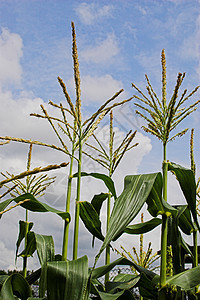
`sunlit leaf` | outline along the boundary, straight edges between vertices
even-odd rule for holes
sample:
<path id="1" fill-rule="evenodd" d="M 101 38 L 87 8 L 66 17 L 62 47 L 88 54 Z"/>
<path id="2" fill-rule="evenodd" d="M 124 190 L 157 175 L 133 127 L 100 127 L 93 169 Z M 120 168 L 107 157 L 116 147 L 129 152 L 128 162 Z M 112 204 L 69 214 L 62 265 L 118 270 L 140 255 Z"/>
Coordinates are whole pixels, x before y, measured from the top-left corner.
<path id="1" fill-rule="evenodd" d="M 88 259 L 86 255 L 76 260 L 70 261 L 57 261 L 47 263 L 47 295 L 48 299 L 55 300 L 67 300 L 71 299 L 76 300 L 87 300 L 88 298 L 87 284 L 88 280 Z"/>
<path id="2" fill-rule="evenodd" d="M 193 218 L 199 229 L 200 229 L 197 218 L 196 207 L 196 186 L 194 174 L 192 170 L 185 168 L 179 165 L 172 162 L 171 161 L 168 165 L 168 170 L 173 172 L 175 174 L 178 181 L 180 185 L 182 191 L 188 204 L 189 208 L 191 211 Z"/>
<path id="3" fill-rule="evenodd" d="M 147 199 L 156 181 L 161 181 L 162 177 L 161 173 L 151 173 L 153 174 L 131 175 L 125 177 L 124 185 L 124 189 L 121 195 L 117 199 L 114 204 L 110 219 L 108 230 L 103 244 L 98 255 L 109 245 L 109 243 L 122 233 L 125 229 L 130 223 L 137 215 L 143 206 Z"/>

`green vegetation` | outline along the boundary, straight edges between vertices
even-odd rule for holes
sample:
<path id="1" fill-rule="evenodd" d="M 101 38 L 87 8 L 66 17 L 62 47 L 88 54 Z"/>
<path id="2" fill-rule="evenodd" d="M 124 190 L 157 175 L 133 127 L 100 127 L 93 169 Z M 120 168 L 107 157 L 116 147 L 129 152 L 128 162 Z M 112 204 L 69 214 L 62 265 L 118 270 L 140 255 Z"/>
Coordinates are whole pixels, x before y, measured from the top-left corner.
<path id="1" fill-rule="evenodd" d="M 187 117 L 196 110 L 200 99 L 185 107 L 186 102 L 198 91 L 198 87 L 188 94 L 186 89 L 179 98 L 178 93 L 186 74 L 179 73 L 172 97 L 167 101 L 166 88 L 166 63 L 164 49 L 161 54 L 162 70 L 162 96 L 161 101 L 157 96 L 147 75 L 147 96 L 133 83 L 132 85 L 138 94 L 129 99 L 119 102 L 114 102 L 123 91 L 119 91 L 109 99 L 90 117 L 86 120 L 82 121 L 81 104 L 81 91 L 79 67 L 75 28 L 72 22 L 72 53 L 74 69 L 74 78 L 76 94 L 76 100 L 73 104 L 62 79 L 57 77 L 68 107 L 49 101 L 50 105 L 60 112 L 60 118 L 49 115 L 47 109 L 41 104 L 42 114 L 31 114 L 32 116 L 47 120 L 58 139 L 59 145 L 48 144 L 43 142 L 5 136 L 1 136 L 2 144 L 12 141 L 30 144 L 26 171 L 18 175 L 8 173 L 2 174 L 5 178 L 0 183 L 0 187 L 5 187 L 6 191 L 1 197 L 8 197 L 0 202 L 0 214 L 3 215 L 19 205 L 26 210 L 25 221 L 20 221 L 20 228 L 17 244 L 16 255 L 23 257 L 23 273 L 0 274 L 0 300 L 21 299 L 25 300 L 44 299 L 52 300 L 123 299 L 136 299 L 132 292 L 132 288 L 139 288 L 140 298 L 145 300 L 152 299 L 199 299 L 198 287 L 200 283 L 200 269 L 198 262 L 197 234 L 200 229 L 196 205 L 199 194 L 199 181 L 195 182 L 195 168 L 193 150 L 193 130 L 191 140 L 191 170 L 168 160 L 167 155 L 167 143 L 186 133 L 188 128 L 180 131 L 171 136 L 172 131 Z M 146 121 L 148 126 L 142 126 L 145 131 L 154 135 L 163 143 L 163 157 L 162 172 L 151 173 L 147 174 L 127 175 L 124 179 L 124 188 L 121 194 L 117 196 L 112 175 L 120 163 L 127 151 L 133 151 L 137 143 L 132 144 L 136 132 L 129 132 L 115 148 L 113 117 L 115 107 L 122 105 L 134 98 L 138 100 L 135 104 L 137 108 L 136 113 Z M 64 211 L 60 211 L 42 202 L 37 199 L 55 179 L 46 175 L 35 176 L 35 174 L 68 166 L 69 164 L 66 203 Z M 55 254 L 53 237 L 40 234 L 33 231 L 33 223 L 28 222 L 28 210 L 39 213 L 52 212 L 62 218 L 64 227 L 61 254 Z M 64 163 L 31 170 L 31 161 L 32 145 L 38 145 L 60 151 L 65 154 L 69 163 Z M 80 217 L 93 239 L 98 238 L 102 243 L 99 251 L 94 259 L 94 266 L 89 269 L 87 253 L 82 257 L 78 257 L 79 233 L 79 223 Z M 110 260 L 110 252 L 112 248 L 112 242 L 120 238 L 123 233 L 134 235 L 140 235 L 140 253 L 133 248 L 136 259 L 122 246 L 124 252 L 120 258 L 112 262 Z M 152 264 L 157 257 L 151 255 L 152 250 L 150 243 L 146 254 L 143 249 L 143 235 L 161 225 L 161 232 L 160 275 L 154 272 Z M 105 185 L 106 191 L 95 195 L 90 202 L 81 200 L 81 179 L 89 175 L 96 180 L 101 180 Z M 185 199 L 183 205 L 170 205 L 167 196 L 167 182 L 168 172 L 172 172 L 175 176 Z M 109 144 L 106 149 L 95 134 L 95 130 L 106 115 L 110 116 Z M 108 174 L 100 173 L 88 173 L 83 164 L 83 154 L 106 168 Z M 113 279 L 109 280 L 109 272 L 117 265 L 129 266 L 135 271 L 131 274 L 119 274 Z M 27 258 L 32 255 L 36 251 L 41 268 L 27 275 Z M 69 225 L 74 220 L 73 260 L 68 260 Z M 148 221 L 135 224 L 134 220 L 144 206 L 147 203 L 147 210 L 151 217 Z M 76 179 L 75 217 L 71 217 L 71 193 L 72 183 Z M 107 201 L 107 217 L 105 235 L 103 232 L 101 218 L 103 201 Z M 191 269 L 185 270 L 183 251 L 192 258 L 193 264 Z M 32 296 L 31 285 L 39 280 L 39 299 Z M 105 265 L 96 268 L 97 261 L 105 250 L 106 254 Z M 193 244 L 193 253 L 183 237 L 183 233 L 191 237 Z M 84 151 L 83 145 L 96 152 L 93 156 Z M 24 250 L 18 255 L 19 246 L 24 239 L 25 243 Z M 105 275 L 105 285 L 98 279 Z M 114 208 L 110 208 L 112 199 Z M 15 205 L 9 206 L 13 201 Z M 72 119 L 72 124 L 67 120 Z"/>

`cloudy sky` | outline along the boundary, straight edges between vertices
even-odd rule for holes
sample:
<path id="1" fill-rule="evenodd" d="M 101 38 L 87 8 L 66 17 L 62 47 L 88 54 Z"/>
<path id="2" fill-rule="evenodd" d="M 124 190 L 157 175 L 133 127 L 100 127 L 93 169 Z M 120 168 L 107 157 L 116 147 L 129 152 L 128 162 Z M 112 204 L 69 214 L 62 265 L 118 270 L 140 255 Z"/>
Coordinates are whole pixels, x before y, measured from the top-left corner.
<path id="1" fill-rule="evenodd" d="M 83 118 L 87 118 L 106 100 L 123 87 L 124 91 L 119 100 L 127 99 L 135 93 L 131 86 L 132 81 L 141 89 L 145 89 L 145 75 L 147 73 L 158 95 L 161 96 L 161 77 L 160 54 L 164 47 L 167 60 L 168 97 L 172 93 L 178 72 L 185 72 L 184 89 L 192 90 L 200 82 L 200 1 L 182 0 L 86 1 L 0 0 L 0 101 L 1 113 L 0 126 L 1 136 L 13 136 L 59 144 L 47 122 L 29 116 L 30 113 L 41 113 L 40 104 L 44 105 L 53 116 L 57 112 L 47 104 L 49 100 L 59 103 L 65 101 L 56 76 L 61 77 L 67 85 L 71 98 L 75 99 L 71 50 L 71 21 L 75 21 L 81 77 Z M 138 147 L 127 153 L 114 177 L 118 196 L 123 188 L 123 179 L 126 174 L 148 173 L 160 171 L 162 158 L 161 143 L 141 130 L 142 121 L 135 115 L 133 101 L 114 111 L 114 122 L 117 140 L 123 137 L 128 130 L 137 130 L 135 141 L 140 143 Z M 24 212 L 20 207 L 5 215 L 1 220 L 0 243 L 1 258 L 0 268 L 14 268 L 14 258 L 15 246 L 18 229 L 18 220 L 24 218 Z M 1 171 L 9 171 L 15 173 L 25 170 L 28 145 L 12 143 L 0 147 Z M 34 228 L 37 233 L 53 235 L 57 254 L 61 249 L 63 224 L 59 217 L 48 214 L 43 215 L 31 213 L 29 218 L 35 223 Z M 68 169 L 53 173 L 58 176 L 55 185 L 49 189 L 43 200 L 61 210 L 65 208 L 65 193 Z M 189 167 L 189 133 L 170 144 L 168 150 L 168 159 Z M 32 167 L 68 161 L 68 158 L 54 151 L 34 146 Z M 79 256 L 88 253 L 91 265 L 101 243 L 97 243 L 95 249 L 91 248 L 91 238 L 82 225 L 81 228 Z M 199 109 L 179 129 L 195 127 L 195 155 L 197 167 L 200 161 Z M 91 199 L 92 195 L 106 190 L 104 186 L 91 180 L 84 179 L 82 187 L 82 200 Z M 178 190 L 176 182 L 170 176 L 169 196 L 171 203 L 185 203 Z M 115 245 L 118 249 L 121 244 L 129 250 L 138 244 L 137 238 L 124 235 Z M 97 132 L 100 139 L 106 144 L 108 137 L 108 119 L 104 119 Z M 102 171 L 95 163 L 83 158 L 83 171 Z M 155 250 L 159 248 L 159 239 L 156 238 L 158 231 L 156 231 L 145 239 L 146 245 L 150 239 Z M 37 258 L 29 260 L 29 269 L 37 267 Z M 200 97 L 199 93 L 194 96 L 196 100 Z M 70 228 L 72 237 L 73 221 Z M 17 268 L 21 267 L 20 259 Z M 73 198 L 76 195 L 73 188 Z M 101 219 L 105 221 L 104 214 Z"/>

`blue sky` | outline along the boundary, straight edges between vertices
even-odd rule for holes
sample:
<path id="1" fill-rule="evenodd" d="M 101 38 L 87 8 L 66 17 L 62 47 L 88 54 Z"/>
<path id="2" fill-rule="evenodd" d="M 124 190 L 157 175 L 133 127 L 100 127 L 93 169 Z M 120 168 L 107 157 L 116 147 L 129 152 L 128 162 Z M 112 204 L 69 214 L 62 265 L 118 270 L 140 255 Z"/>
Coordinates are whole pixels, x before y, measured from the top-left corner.
<path id="1" fill-rule="evenodd" d="M 191 90 L 200 83 L 200 4 L 199 0 L 187 1 L 183 0 L 87 1 L 61 1 L 22 0 L 18 1 L 10 0 L 0 0 L 0 61 L 1 65 L 0 76 L 1 135 L 5 135 L 51 141 L 55 139 L 51 134 L 48 125 L 29 117 L 30 112 L 40 112 L 39 104 L 47 104 L 49 98 L 57 103 L 64 100 L 60 87 L 57 81 L 57 76 L 62 77 L 68 87 L 71 97 L 74 98 L 73 73 L 71 54 L 71 21 L 75 21 L 81 77 L 83 112 L 86 117 L 95 111 L 100 105 L 117 91 L 124 87 L 123 99 L 127 99 L 135 93 L 130 84 L 133 82 L 142 89 L 146 89 L 144 75 L 148 74 L 151 82 L 160 97 L 161 73 L 160 54 L 164 47 L 166 53 L 167 65 L 168 96 L 172 94 L 178 72 L 186 72 L 186 77 L 183 84 L 184 88 Z M 161 162 L 161 143 L 151 136 L 147 136 L 140 128 L 143 122 L 135 116 L 133 102 L 118 110 L 114 116 L 119 136 L 123 136 L 124 132 L 130 129 L 138 130 L 137 139 L 140 143 L 140 148 L 134 150 L 124 161 L 116 177 L 119 194 L 123 185 L 123 178 L 127 173 L 132 174 L 140 172 L 154 172 L 160 170 Z M 7 262 L 0 262 L 0 267 L 6 267 L 14 265 L 11 260 L 17 231 L 17 218 L 21 216 L 21 212 L 17 210 L 4 218 L 0 250 L 7 252 Z M 2 170 L 11 169 L 13 173 L 24 169 L 27 146 L 12 144 L 1 148 L 0 159 Z M 172 161 L 189 166 L 189 133 L 169 145 L 168 157 Z M 197 166 L 199 162 L 199 110 L 180 127 L 195 127 L 195 154 Z M 43 151 L 35 148 L 35 165 L 43 165 L 50 162 L 58 163 L 64 158 L 48 152 L 44 155 Z M 55 218 L 51 228 L 54 233 L 58 252 L 61 242 L 61 234 L 57 234 L 57 228 L 62 228 L 62 223 Z M 43 224 L 37 225 L 36 229 L 49 234 L 50 222 L 45 215 Z M 64 200 L 64 185 L 58 182 L 50 196 L 63 190 L 63 195 L 55 197 Z M 105 120 L 99 130 L 99 137 L 105 138 L 107 121 Z M 84 253 L 84 247 L 92 255 L 96 252 L 90 249 L 82 241 L 80 253 Z M 6 241 L 6 233 L 10 228 L 14 228 L 10 242 Z M 176 185 L 172 182 L 172 190 L 170 195 L 174 199 L 174 194 L 177 190 Z M 89 192 L 84 185 L 83 190 L 83 197 L 87 196 Z M 123 242 L 128 248 L 132 245 L 124 238 Z M 85 159 L 85 168 L 93 168 L 90 164 Z M 9 219 L 11 214 L 15 216 L 11 223 Z M 199 99 L 199 92 L 193 99 Z"/>

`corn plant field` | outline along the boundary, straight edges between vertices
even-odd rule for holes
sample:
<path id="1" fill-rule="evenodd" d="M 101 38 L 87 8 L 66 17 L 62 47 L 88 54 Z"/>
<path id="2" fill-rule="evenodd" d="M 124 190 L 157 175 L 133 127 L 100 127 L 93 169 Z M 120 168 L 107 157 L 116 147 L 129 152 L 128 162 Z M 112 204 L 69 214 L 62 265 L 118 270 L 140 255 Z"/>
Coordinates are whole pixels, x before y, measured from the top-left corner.
<path id="1" fill-rule="evenodd" d="M 19 232 L 16 247 L 16 259 L 22 259 L 22 273 L 0 274 L 0 300 L 12 300 L 16 299 L 29 300 L 39 299 L 58 300 L 84 300 L 95 299 L 110 300 L 157 299 L 161 300 L 176 299 L 200 299 L 200 267 L 198 263 L 198 246 L 197 239 L 200 229 L 198 213 L 200 179 L 196 178 L 194 151 L 194 129 L 185 128 L 179 130 L 179 126 L 191 114 L 195 113 L 199 104 L 198 86 L 189 91 L 181 89 L 184 84 L 185 73 L 178 73 L 174 88 L 169 99 L 167 93 L 166 63 L 165 50 L 161 50 L 162 88 L 160 99 L 151 84 L 151 77 L 146 75 L 146 87 L 145 91 L 132 82 L 133 96 L 127 99 L 119 100 L 124 91 L 121 89 L 108 99 L 90 116 L 85 119 L 82 111 L 81 92 L 81 78 L 79 69 L 78 50 L 75 26 L 72 21 L 72 56 L 76 99 L 74 103 L 62 78 L 57 77 L 66 105 L 56 103 L 49 101 L 48 106 L 60 113 L 60 118 L 51 114 L 46 106 L 41 105 L 41 114 L 31 112 L 31 117 L 40 119 L 48 123 L 57 139 L 57 144 L 46 143 L 42 141 L 4 135 L 0 137 L 2 147 L 12 147 L 13 142 L 28 144 L 29 148 L 27 155 L 27 168 L 21 174 L 1 173 L 0 188 L 5 191 L 1 194 L 0 209 L 1 217 L 20 206 L 24 211 L 24 220 L 19 220 Z M 138 132 L 130 130 L 116 146 L 115 139 L 114 119 L 115 109 L 131 101 L 135 104 L 135 113 L 143 120 L 143 130 L 159 139 L 162 155 L 162 164 L 157 172 L 145 174 L 130 174 L 120 179 L 124 184 L 123 191 L 118 195 L 116 191 L 113 176 L 127 152 L 133 153 L 138 144 L 135 140 Z M 29 211 L 41 214 L 50 212 L 63 220 L 62 247 L 59 253 L 55 253 L 53 236 L 33 231 L 33 223 L 30 218 Z M 40 198 L 49 186 L 54 185 L 55 177 L 47 175 L 50 170 L 64 169 L 68 176 L 65 209 L 61 210 L 46 204 Z M 176 162 L 172 162 L 168 156 L 168 143 L 173 142 L 175 148 L 177 142 L 187 131 L 190 132 L 190 169 Z M 62 152 L 66 158 L 64 162 L 31 169 L 33 147 L 43 147 L 43 154 L 48 147 L 54 153 Z M 91 236 L 92 244 L 97 239 L 102 242 L 100 248 L 93 259 L 94 263 L 89 268 L 87 251 L 84 256 L 79 257 L 78 252 L 80 237 L 80 220 Z M 97 182 L 103 182 L 106 191 L 94 195 L 91 201 L 81 200 L 81 184 L 83 177 L 91 177 Z M 139 253 L 134 246 L 131 253 L 122 246 L 117 251 L 119 258 L 111 261 L 111 254 L 117 250 L 111 245 L 125 233 L 131 236 L 140 235 Z M 168 183 L 169 172 L 174 175 L 182 193 L 182 204 L 172 205 L 168 197 L 167 190 L 171 188 Z M 153 231 L 156 227 L 160 227 L 160 252 L 153 251 L 150 242 L 145 253 L 143 241 L 146 233 Z M 97 138 L 96 129 L 106 117 L 109 121 L 108 133 L 109 141 L 107 147 Z M 84 168 L 83 156 L 104 168 L 104 172 L 89 172 Z M 28 272 L 28 261 L 35 252 L 41 267 L 31 273 Z M 69 259 L 69 223 L 73 223 L 73 258 Z M 72 212 L 72 183 L 76 183 L 75 213 Z M 106 224 L 102 224 L 101 217 L 103 204 L 106 204 Z M 151 219 L 144 220 L 142 211 L 146 207 Z M 38 297 L 34 296 L 31 287 L 38 283 Z M 105 262 L 102 266 L 96 267 L 101 256 L 105 256 Z M 187 270 L 185 265 L 186 257 L 191 260 L 191 267 Z M 115 275 L 111 274 L 117 268 L 122 271 Z M 184 240 L 186 234 L 190 239 L 190 245 Z M 141 222 L 136 222 L 135 218 L 141 215 Z M 129 267 L 130 272 L 122 272 Z M 87 149 L 92 149 L 93 156 Z M 155 261 L 160 264 L 155 266 Z M 132 291 L 137 290 L 137 295 Z"/>

